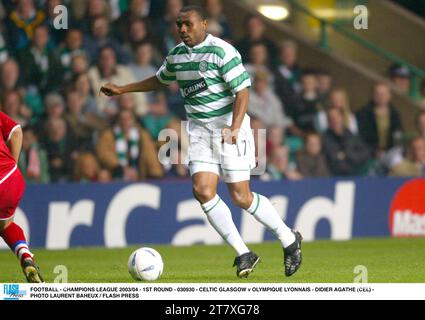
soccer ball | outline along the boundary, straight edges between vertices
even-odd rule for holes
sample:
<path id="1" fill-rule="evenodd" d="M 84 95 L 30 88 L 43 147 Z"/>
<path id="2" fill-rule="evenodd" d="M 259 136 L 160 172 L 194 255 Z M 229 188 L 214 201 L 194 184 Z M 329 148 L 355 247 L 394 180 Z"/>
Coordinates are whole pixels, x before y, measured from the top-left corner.
<path id="1" fill-rule="evenodd" d="M 151 248 L 144 248 L 146 247 L 138 249 L 131 254 L 128 261 L 128 270 L 130 274 L 135 280 L 140 281 L 144 280 L 147 281 L 154 281 L 158 279 L 162 274 L 164 266 L 161 255 L 155 250 Z"/>

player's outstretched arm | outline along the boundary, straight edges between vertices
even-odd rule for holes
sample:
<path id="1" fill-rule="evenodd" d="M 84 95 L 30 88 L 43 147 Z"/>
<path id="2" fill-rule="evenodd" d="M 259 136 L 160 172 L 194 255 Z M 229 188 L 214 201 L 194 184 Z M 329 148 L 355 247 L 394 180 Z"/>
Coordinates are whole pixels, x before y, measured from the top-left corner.
<path id="1" fill-rule="evenodd" d="M 165 86 L 165 85 L 160 82 L 156 76 L 151 77 L 146 79 L 142 81 L 133 83 L 126 85 L 122 86 L 118 86 L 110 83 L 106 84 L 100 88 L 100 92 L 101 92 L 107 96 L 114 96 L 134 92 L 144 92 L 155 91 L 160 89 Z"/>
<path id="2" fill-rule="evenodd" d="M 23 133 L 21 127 L 17 127 L 13 132 L 10 138 L 8 145 L 10 151 L 16 162 L 18 162 L 20 153 L 21 152 L 23 137 Z"/>

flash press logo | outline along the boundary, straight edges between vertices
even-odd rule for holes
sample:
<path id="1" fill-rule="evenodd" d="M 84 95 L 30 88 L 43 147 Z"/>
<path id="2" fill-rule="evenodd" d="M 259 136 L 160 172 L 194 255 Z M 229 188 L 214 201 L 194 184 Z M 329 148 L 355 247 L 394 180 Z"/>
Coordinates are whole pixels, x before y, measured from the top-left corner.
<path id="1" fill-rule="evenodd" d="M 5 284 L 4 287 L 4 300 L 18 300 L 25 297 L 27 293 L 27 291 L 25 290 L 20 290 L 20 288 L 19 284 Z"/>

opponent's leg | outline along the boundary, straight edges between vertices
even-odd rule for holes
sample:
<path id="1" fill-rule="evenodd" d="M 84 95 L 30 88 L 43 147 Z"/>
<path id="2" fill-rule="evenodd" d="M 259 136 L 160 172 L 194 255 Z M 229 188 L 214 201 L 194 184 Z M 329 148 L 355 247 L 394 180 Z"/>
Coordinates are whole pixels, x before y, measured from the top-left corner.
<path id="1" fill-rule="evenodd" d="M 12 221 L 14 219 L 10 219 L 6 220 L 0 220 L 0 235 L 13 252 L 18 258 L 28 282 L 37 283 L 44 282 L 38 268 L 35 264 L 33 260 L 33 255 L 30 251 L 28 246 L 27 241 L 22 228 Z"/>
<path id="2" fill-rule="evenodd" d="M 233 201 L 238 206 L 248 211 L 254 218 L 272 231 L 281 242 L 284 249 L 285 259 L 285 272 L 288 277 L 297 271 L 301 263 L 301 242 L 302 238 L 299 232 L 293 231 L 289 228 L 286 225 L 280 217 L 268 198 L 256 193 L 251 193 L 249 181 L 240 181 L 242 182 L 230 183 L 227 184 Z"/>
<path id="3" fill-rule="evenodd" d="M 13 252 L 18 258 L 21 263 L 22 264 L 25 259 L 32 259 L 33 255 L 29 250 L 25 236 L 23 231 L 18 225 L 14 223 L 12 219 L 4 221 L 0 221 L 0 235 Z"/>
<path id="4" fill-rule="evenodd" d="M 237 253 L 238 257 L 249 252 L 249 250 L 243 241 L 233 221 L 230 209 L 228 207 L 224 201 L 217 195 L 217 187 L 219 179 L 219 176 L 211 172 L 198 172 L 192 176 L 193 184 L 193 192 L 195 197 L 201 204 L 201 206 L 211 224 L 214 228 L 223 238 Z"/>

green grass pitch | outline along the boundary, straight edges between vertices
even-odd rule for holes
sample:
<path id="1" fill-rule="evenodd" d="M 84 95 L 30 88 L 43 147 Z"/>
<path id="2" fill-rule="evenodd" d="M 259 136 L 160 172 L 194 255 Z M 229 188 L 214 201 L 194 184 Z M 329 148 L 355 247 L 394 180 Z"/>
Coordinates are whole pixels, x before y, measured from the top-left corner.
<path id="1" fill-rule="evenodd" d="M 164 274 L 158 282 L 169 283 L 352 283 L 355 276 L 354 271 L 355 266 L 362 265 L 367 266 L 369 282 L 375 283 L 416 283 L 425 282 L 425 239 L 365 239 L 339 242 L 327 241 L 317 241 L 303 244 L 303 265 L 297 274 L 290 278 L 284 278 L 282 252 L 279 243 L 271 242 L 249 246 L 262 258 L 261 262 L 248 279 L 238 279 L 232 266 L 234 256 L 232 250 L 226 246 L 202 246 L 180 247 L 148 245 L 161 252 L 165 265 Z M 64 265 L 69 269 L 68 282 L 73 283 L 132 283 L 133 281 L 127 271 L 127 259 L 136 246 L 124 249 L 85 248 L 60 251 L 33 250 L 46 281 L 51 283 L 55 279 L 54 268 L 58 265 Z M 1 266 L 0 283 L 23 282 L 24 278 L 15 257 L 9 251 L 0 251 Z"/>

